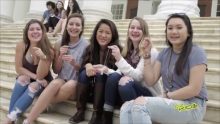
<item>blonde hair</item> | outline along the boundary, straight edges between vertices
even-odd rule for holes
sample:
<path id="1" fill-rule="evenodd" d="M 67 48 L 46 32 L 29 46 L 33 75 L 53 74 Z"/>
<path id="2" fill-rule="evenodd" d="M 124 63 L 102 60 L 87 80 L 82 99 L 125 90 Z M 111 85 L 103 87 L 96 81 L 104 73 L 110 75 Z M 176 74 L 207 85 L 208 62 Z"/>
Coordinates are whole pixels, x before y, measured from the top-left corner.
<path id="1" fill-rule="evenodd" d="M 143 33 L 142 39 L 145 37 L 149 37 L 149 30 L 148 25 L 146 21 L 139 17 L 136 17 L 132 19 L 129 24 L 127 34 L 127 39 L 125 43 L 125 45 L 122 52 L 122 55 L 125 57 L 128 55 L 129 51 L 133 49 L 133 45 L 131 39 L 129 37 L 129 29 L 131 24 L 133 20 L 136 20 L 140 23 L 141 29 Z"/>

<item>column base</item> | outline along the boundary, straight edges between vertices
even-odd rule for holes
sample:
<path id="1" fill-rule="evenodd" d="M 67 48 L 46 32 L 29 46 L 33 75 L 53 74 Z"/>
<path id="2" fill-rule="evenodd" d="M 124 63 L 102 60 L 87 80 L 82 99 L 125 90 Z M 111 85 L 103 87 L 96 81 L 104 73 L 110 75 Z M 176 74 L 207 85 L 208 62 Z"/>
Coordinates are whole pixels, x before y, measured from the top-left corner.
<path id="1" fill-rule="evenodd" d="M 41 20 L 43 15 L 42 16 L 42 12 L 30 12 L 26 15 L 25 20 L 25 22 L 27 22 L 32 19 L 36 19 Z"/>
<path id="2" fill-rule="evenodd" d="M 0 23 L 13 23 L 13 18 L 9 16 L 1 15 L 0 16 Z"/>
<path id="3" fill-rule="evenodd" d="M 111 21 L 112 17 L 112 14 L 110 13 L 98 10 L 90 9 L 86 9 L 82 11 L 84 12 L 83 13 L 86 21 L 99 21 L 101 19 L 105 18 L 106 19 L 110 19 Z"/>

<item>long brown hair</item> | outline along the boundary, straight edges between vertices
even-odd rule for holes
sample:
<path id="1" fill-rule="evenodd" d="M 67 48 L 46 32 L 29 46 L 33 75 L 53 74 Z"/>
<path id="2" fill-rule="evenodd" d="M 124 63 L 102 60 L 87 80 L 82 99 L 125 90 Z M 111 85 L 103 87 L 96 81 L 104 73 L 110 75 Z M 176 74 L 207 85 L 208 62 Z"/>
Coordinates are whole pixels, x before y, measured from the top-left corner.
<path id="1" fill-rule="evenodd" d="M 24 55 L 26 54 L 30 46 L 30 41 L 28 37 L 28 32 L 30 25 L 35 23 L 39 24 L 42 30 L 42 37 L 40 41 L 38 42 L 37 47 L 41 48 L 42 52 L 46 55 L 47 58 L 52 59 L 52 57 L 53 59 L 52 54 L 50 50 L 53 50 L 53 48 L 47 36 L 45 27 L 44 26 L 39 20 L 35 19 L 31 19 L 26 25 L 23 32 L 23 41 L 25 44 L 26 45 Z"/>
<path id="2" fill-rule="evenodd" d="M 70 41 L 70 36 L 66 28 L 70 19 L 73 18 L 77 18 L 81 19 L 82 29 L 82 30 L 79 35 L 79 39 L 82 35 L 84 30 L 84 19 L 83 15 L 76 13 L 75 13 L 71 15 L 67 18 L 66 26 L 65 24 L 65 28 L 62 38 L 61 46 L 66 45 L 68 45 Z"/>

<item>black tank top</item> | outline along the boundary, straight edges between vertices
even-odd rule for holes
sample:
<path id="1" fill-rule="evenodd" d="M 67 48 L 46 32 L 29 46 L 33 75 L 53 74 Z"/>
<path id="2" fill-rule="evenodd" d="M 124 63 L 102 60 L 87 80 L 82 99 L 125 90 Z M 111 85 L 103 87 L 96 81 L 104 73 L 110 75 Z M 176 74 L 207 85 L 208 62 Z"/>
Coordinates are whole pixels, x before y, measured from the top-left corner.
<path id="1" fill-rule="evenodd" d="M 27 61 L 25 56 L 24 55 L 22 63 L 24 68 L 28 69 L 30 72 L 31 70 L 31 72 L 36 74 L 37 69 L 38 65 L 35 65 L 31 64 Z M 51 72 L 49 71 L 48 75 L 44 78 L 44 79 L 48 81 L 48 83 L 52 81 L 53 79 Z M 31 79 L 31 81 L 36 81 L 32 79 Z"/>

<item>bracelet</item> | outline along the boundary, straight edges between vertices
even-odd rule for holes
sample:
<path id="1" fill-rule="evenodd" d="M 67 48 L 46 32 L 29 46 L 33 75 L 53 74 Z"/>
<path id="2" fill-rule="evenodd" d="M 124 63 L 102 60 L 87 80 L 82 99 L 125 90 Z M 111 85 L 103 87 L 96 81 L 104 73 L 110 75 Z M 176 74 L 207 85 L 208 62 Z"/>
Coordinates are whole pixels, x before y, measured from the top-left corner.
<path id="1" fill-rule="evenodd" d="M 148 53 L 143 56 L 144 59 L 148 59 L 151 58 L 151 54 Z"/>

